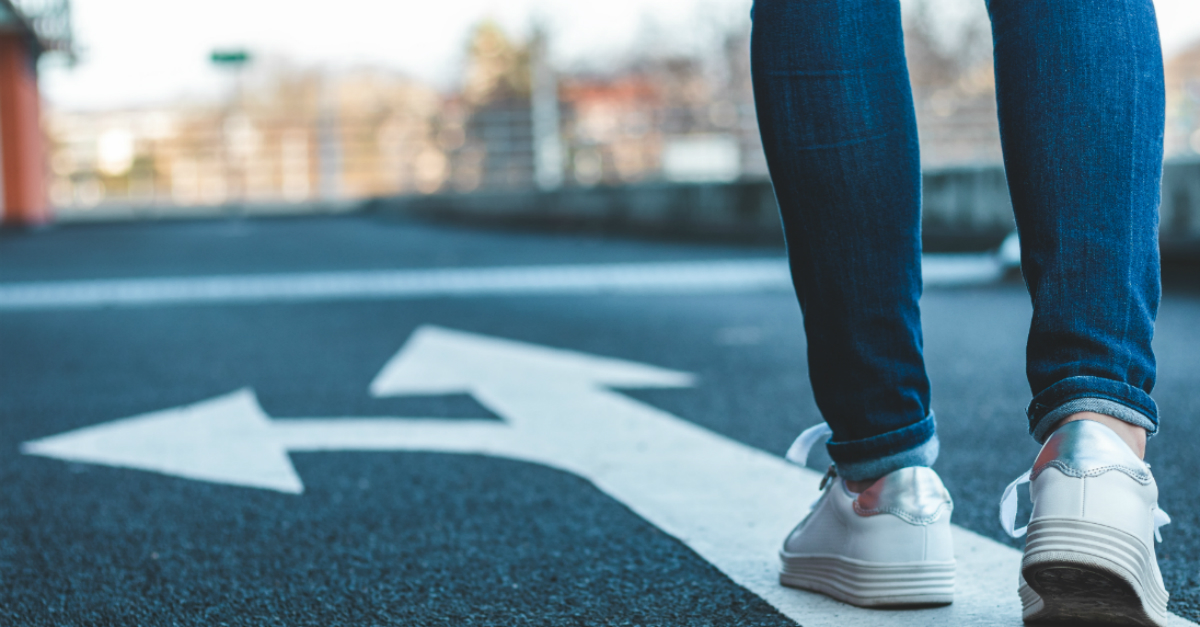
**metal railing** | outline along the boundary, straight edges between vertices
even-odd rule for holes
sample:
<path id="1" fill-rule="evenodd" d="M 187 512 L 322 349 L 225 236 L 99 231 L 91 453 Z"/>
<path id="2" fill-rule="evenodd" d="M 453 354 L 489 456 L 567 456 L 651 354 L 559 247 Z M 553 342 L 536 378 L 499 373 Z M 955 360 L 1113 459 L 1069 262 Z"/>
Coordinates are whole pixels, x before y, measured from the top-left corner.
<path id="1" fill-rule="evenodd" d="M 401 106 L 370 112 L 333 112 L 287 113 L 248 109 L 146 110 L 112 113 L 50 113 L 47 126 L 51 149 L 51 199 L 60 214 L 85 213 L 116 207 L 156 207 L 161 214 L 178 207 L 331 202 L 397 195 L 531 189 L 539 187 L 533 116 L 528 101 L 508 101 L 470 109 L 455 101 L 424 114 Z M 718 115 L 691 107 L 637 103 L 559 103 L 559 186 L 583 187 L 652 181 L 725 181 L 767 178 L 752 104 L 742 100 Z M 994 99 L 988 95 L 954 100 L 917 100 L 923 166 L 930 168 L 1000 164 L 1001 154 Z M 1180 104 L 1191 108 L 1170 118 L 1167 131 L 1168 158 L 1199 153 L 1200 100 Z"/>

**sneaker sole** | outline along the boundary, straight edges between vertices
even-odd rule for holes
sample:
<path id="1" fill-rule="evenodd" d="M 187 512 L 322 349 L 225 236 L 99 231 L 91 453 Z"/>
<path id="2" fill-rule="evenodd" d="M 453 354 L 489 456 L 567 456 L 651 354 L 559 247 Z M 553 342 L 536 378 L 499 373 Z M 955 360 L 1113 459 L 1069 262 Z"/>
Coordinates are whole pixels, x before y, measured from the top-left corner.
<path id="1" fill-rule="evenodd" d="M 949 605 L 953 602 L 955 570 L 955 562 L 879 564 L 832 556 L 799 556 L 780 554 L 783 565 L 779 580 L 783 585 L 824 594 L 844 602 L 861 607 L 900 607 Z"/>
<path id="2" fill-rule="evenodd" d="M 1134 536 L 1117 529 L 1078 519 L 1041 519 L 1030 524 L 1021 573 L 1024 583 L 1019 591 L 1024 607 L 1023 616 L 1026 623 L 1075 623 L 1137 625 L 1147 627 L 1166 627 L 1168 593 L 1157 581 L 1153 568 L 1154 555 Z"/>

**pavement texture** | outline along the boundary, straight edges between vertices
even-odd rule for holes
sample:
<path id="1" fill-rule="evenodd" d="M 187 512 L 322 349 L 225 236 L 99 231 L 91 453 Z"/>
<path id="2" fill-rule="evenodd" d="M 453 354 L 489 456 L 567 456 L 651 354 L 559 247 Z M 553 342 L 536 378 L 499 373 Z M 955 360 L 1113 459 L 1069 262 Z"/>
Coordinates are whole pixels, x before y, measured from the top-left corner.
<path id="1" fill-rule="evenodd" d="M 319 452 L 291 455 L 307 489 L 299 496 L 19 455 L 21 442 L 121 418 L 201 401 L 250 386 L 270 416 L 405 416 L 496 418 L 467 395 L 373 398 L 366 391 L 372 378 L 418 326 L 429 324 L 651 364 L 698 374 L 696 388 L 626 392 L 631 396 L 741 442 L 781 456 L 799 431 L 819 421 L 809 388 L 799 307 L 787 292 L 732 295 L 513 296 L 0 312 L 0 573 L 0 625 L 787 625 L 791 622 L 676 541 L 578 477 L 542 466 L 478 456 L 416 453 Z M 779 257 L 778 249 L 700 246 L 561 235 L 482 232 L 364 216 L 78 226 L 0 235 L 0 282 L 130 277 Z M 1024 340 L 1031 306 L 1020 281 L 973 288 L 929 290 L 922 301 L 927 357 L 943 445 L 937 469 L 956 499 L 954 523 L 1009 544 L 996 519 L 1002 488 L 1029 466 L 1038 448 L 1025 432 Z M 1200 455 L 1200 290 L 1168 282 L 1156 337 L 1162 430 L 1148 448 L 1165 508 L 1173 519 L 1158 550 L 1174 613 L 1200 620 Z"/>

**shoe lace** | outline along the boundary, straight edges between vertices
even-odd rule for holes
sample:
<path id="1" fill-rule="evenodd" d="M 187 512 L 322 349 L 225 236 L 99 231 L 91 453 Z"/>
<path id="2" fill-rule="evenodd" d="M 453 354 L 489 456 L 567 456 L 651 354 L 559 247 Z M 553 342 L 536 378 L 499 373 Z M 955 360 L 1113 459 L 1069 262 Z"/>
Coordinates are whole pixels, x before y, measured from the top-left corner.
<path id="1" fill-rule="evenodd" d="M 800 466 L 805 466 L 810 452 L 813 446 L 823 439 L 828 439 L 833 433 L 826 423 L 822 422 L 804 430 L 791 445 L 785 455 L 787 461 Z"/>
<path id="2" fill-rule="evenodd" d="M 1030 471 L 1026 471 L 1009 484 L 1005 490 L 1001 499 L 999 516 L 1001 525 L 1009 536 L 1015 538 L 1023 536 L 1027 532 L 1028 524 L 1016 529 L 1016 521 L 1018 504 L 1017 499 L 1017 490 L 1020 485 L 1030 483 Z M 1169 524 L 1171 520 L 1168 514 L 1156 505 L 1153 511 L 1154 536 L 1157 542 L 1162 542 L 1161 527 Z"/>
<path id="3" fill-rule="evenodd" d="M 827 423 L 820 423 L 804 430 L 793 443 L 785 454 L 785 460 L 802 467 L 807 466 L 807 460 L 812 448 L 819 442 L 827 439 L 833 434 Z M 821 495 L 810 505 L 810 509 L 814 508 L 824 495 L 826 486 L 837 476 L 835 466 L 831 464 L 820 482 L 819 488 Z"/>
<path id="4" fill-rule="evenodd" d="M 1030 483 L 1030 472 L 1026 471 L 1007 486 L 1003 494 L 1000 504 L 1000 524 L 1009 536 L 1014 538 L 1023 536 L 1027 531 L 1027 525 L 1016 529 L 1017 506 L 1017 488 L 1021 485 Z"/>

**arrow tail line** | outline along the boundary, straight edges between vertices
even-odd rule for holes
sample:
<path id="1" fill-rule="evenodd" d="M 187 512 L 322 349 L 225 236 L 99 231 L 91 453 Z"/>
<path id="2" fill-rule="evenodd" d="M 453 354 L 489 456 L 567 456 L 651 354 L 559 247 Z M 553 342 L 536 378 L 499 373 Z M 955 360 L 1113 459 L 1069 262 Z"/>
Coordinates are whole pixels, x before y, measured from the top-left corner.
<path id="1" fill-rule="evenodd" d="M 298 419 L 276 419 L 271 422 L 271 437 L 290 452 L 304 452 L 346 450 L 371 451 L 408 451 L 419 450 L 441 452 L 503 454 L 510 457 L 518 453 L 513 445 L 512 428 L 504 423 L 493 420 L 461 420 L 393 418 L 337 419 L 302 418 Z"/>

